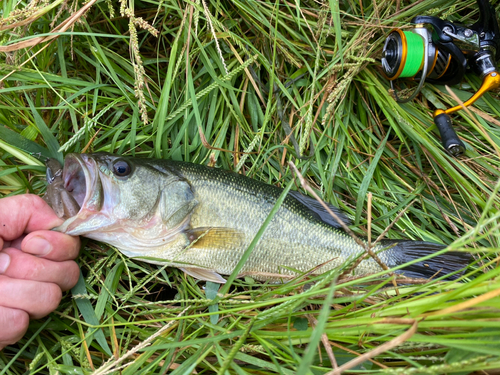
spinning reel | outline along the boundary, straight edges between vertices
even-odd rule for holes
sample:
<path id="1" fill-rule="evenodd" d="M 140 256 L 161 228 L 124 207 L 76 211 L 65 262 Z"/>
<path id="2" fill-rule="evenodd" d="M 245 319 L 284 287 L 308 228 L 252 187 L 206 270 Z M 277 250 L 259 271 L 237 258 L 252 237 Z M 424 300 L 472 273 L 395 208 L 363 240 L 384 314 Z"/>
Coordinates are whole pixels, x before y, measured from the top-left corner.
<path id="1" fill-rule="evenodd" d="M 459 83 L 463 78 L 467 70 L 471 70 L 483 79 L 482 85 L 476 93 L 462 105 L 470 106 L 486 92 L 500 87 L 500 75 L 496 68 L 496 63 L 500 56 L 500 40 L 499 29 L 494 10 L 486 0 L 477 0 L 480 16 L 477 22 L 469 26 L 460 25 L 431 16 L 417 16 L 410 21 L 416 25 L 413 29 L 403 31 L 399 29 L 393 30 L 386 40 L 383 50 L 382 59 L 382 66 L 384 74 L 389 79 L 397 101 L 403 103 L 410 101 L 419 93 L 425 81 L 438 84 L 451 85 Z M 452 156 L 460 156 L 466 148 L 453 129 L 450 114 L 461 109 L 461 104 L 445 110 L 436 110 L 433 115 L 434 121 L 440 133 L 443 146 Z M 394 87 L 394 80 L 404 78 L 418 81 L 418 86 L 409 98 L 401 99 Z"/>

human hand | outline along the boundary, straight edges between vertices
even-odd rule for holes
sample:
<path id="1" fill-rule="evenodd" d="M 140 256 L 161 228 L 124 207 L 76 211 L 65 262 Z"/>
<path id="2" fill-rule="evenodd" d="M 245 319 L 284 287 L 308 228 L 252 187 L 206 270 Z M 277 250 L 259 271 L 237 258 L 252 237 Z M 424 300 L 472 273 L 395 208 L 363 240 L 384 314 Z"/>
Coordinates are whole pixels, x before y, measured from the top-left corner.
<path id="1" fill-rule="evenodd" d="M 44 317 L 57 307 L 62 297 L 62 292 L 70 289 L 78 282 L 79 272 L 78 265 L 72 260 L 77 257 L 80 246 L 79 238 L 50 230 L 63 222 L 41 198 L 35 195 L 21 195 L 0 199 L 0 349 L 21 339 L 28 327 L 30 319 L 38 319 Z"/>

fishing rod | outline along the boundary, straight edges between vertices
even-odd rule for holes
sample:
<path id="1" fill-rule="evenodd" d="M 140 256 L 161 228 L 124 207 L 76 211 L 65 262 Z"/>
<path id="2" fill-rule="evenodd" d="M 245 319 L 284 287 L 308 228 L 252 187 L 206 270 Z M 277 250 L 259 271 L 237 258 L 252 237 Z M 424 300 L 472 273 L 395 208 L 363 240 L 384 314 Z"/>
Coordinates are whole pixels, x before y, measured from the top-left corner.
<path id="1" fill-rule="evenodd" d="M 383 73 L 390 82 L 397 102 L 404 103 L 413 100 L 420 91 L 425 81 L 438 84 L 453 85 L 461 82 L 466 72 L 471 71 L 482 78 L 482 84 L 476 93 L 463 104 L 464 108 L 476 102 L 486 92 L 500 87 L 500 75 L 497 69 L 496 65 L 500 57 L 500 41 L 499 28 L 494 9 L 487 0 L 477 0 L 480 16 L 477 22 L 468 26 L 461 25 L 432 16 L 417 16 L 410 21 L 416 26 L 409 30 L 394 29 L 385 41 L 381 58 Z M 461 104 L 445 110 L 437 109 L 433 114 L 434 122 L 438 128 L 443 146 L 452 156 L 456 157 L 464 153 L 465 147 L 453 128 L 450 114 L 462 109 Z M 418 81 L 417 87 L 409 97 L 404 99 L 399 97 L 394 82 L 399 79 Z"/>

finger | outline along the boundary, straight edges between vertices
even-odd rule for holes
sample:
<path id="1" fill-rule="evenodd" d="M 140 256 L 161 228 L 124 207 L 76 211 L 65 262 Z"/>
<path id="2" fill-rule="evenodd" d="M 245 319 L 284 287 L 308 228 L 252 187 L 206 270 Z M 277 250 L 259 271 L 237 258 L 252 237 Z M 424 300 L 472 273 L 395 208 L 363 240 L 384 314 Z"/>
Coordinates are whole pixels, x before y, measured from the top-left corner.
<path id="1" fill-rule="evenodd" d="M 14 279 L 0 274 L 0 306 L 10 308 L 23 310 L 27 312 L 32 319 L 39 319 L 47 315 L 51 312 L 56 309 L 62 297 L 61 289 L 55 283 L 49 283 L 27 280 Z"/>
<path id="2" fill-rule="evenodd" d="M 7 346 L 15 343 L 21 339 L 27 331 L 29 323 L 29 314 L 22 310 L 9 308 L 0 306 L 0 327 L 3 327 L 0 331 L 0 350 Z"/>
<path id="3" fill-rule="evenodd" d="M 26 235 L 22 241 L 21 248 L 24 252 L 55 261 L 62 261 L 75 259 L 77 257 L 80 247 L 80 241 L 79 237 L 73 237 L 59 232 L 46 230 L 39 230 Z"/>
<path id="4" fill-rule="evenodd" d="M 43 199 L 35 195 L 26 194 L 10 197 L 0 199 L 0 248 L 3 248 L 3 241 L 10 241 L 16 239 L 24 233 L 28 233 L 37 230 L 51 229 L 61 224 L 63 221 L 57 217 L 54 212 Z"/>
<path id="5" fill-rule="evenodd" d="M 41 258 L 27 254 L 17 249 L 11 248 L 7 248 L 0 252 L 0 273 L 11 278 L 44 282 L 57 284 L 63 291 L 69 290 L 77 283 L 79 275 L 79 266 L 73 261 L 69 261 L 57 262 Z"/>

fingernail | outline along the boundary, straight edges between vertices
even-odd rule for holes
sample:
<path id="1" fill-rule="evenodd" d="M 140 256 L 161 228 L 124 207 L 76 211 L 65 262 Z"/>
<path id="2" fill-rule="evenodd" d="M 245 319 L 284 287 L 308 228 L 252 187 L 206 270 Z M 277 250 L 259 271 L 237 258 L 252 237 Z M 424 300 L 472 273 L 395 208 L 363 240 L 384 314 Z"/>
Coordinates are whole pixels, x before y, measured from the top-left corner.
<path id="1" fill-rule="evenodd" d="M 0 253 L 0 274 L 1 274 L 5 273 L 10 264 L 10 257 L 8 254 L 4 253 Z"/>
<path id="2" fill-rule="evenodd" d="M 33 237 L 26 243 L 23 250 L 34 255 L 43 256 L 47 255 L 52 249 L 52 245 L 45 239 L 41 237 Z"/>

